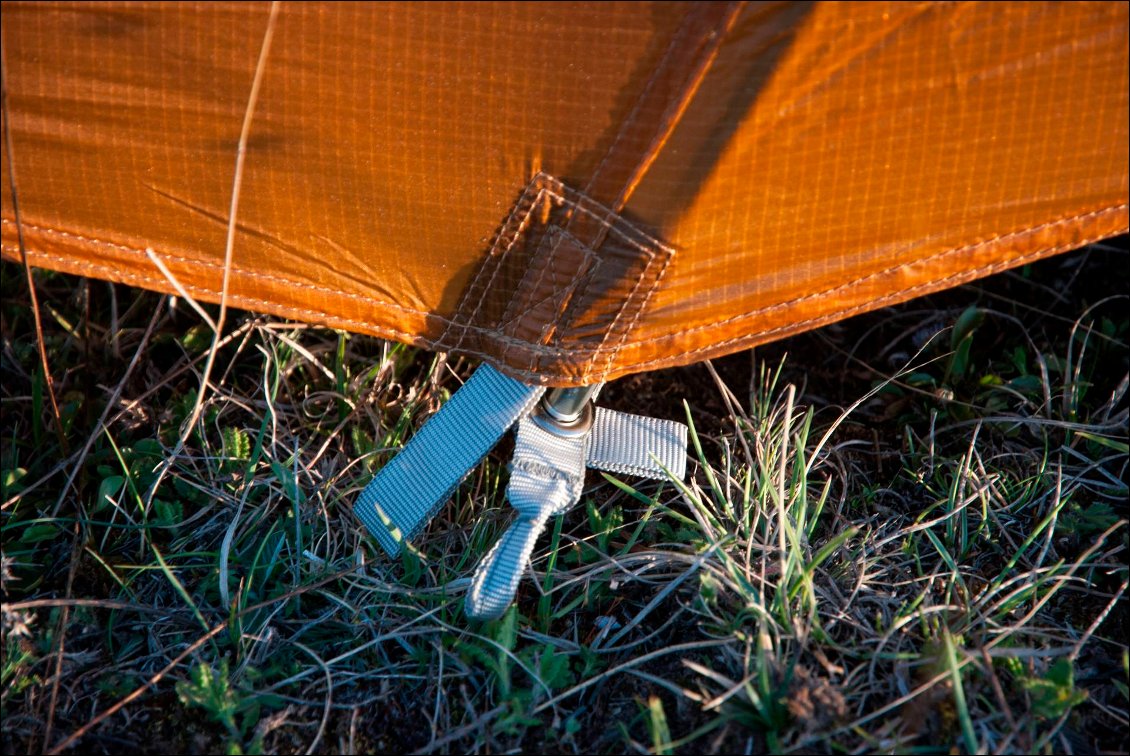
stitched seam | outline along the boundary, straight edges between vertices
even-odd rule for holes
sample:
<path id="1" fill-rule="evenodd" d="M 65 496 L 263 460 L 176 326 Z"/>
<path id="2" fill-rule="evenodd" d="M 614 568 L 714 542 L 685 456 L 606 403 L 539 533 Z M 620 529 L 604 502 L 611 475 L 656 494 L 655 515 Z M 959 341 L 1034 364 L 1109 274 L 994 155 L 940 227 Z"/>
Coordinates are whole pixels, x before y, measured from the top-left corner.
<path id="1" fill-rule="evenodd" d="M 654 134 L 640 160 L 620 191 L 612 206 L 618 210 L 623 208 L 634 191 L 642 181 L 678 126 L 714 63 L 724 42 L 744 7 L 745 2 L 731 2 L 722 23 L 716 26 L 711 33 L 702 37 L 698 42 L 700 48 L 706 48 L 705 54 L 699 48 L 692 57 L 693 68 L 681 83 L 677 97 L 668 103 L 659 119 L 660 131 Z"/>
<path id="2" fill-rule="evenodd" d="M 594 252 L 565 229 L 555 226 L 560 237 L 555 240 L 553 247 L 540 271 L 536 280 L 531 288 L 533 292 L 538 290 L 552 266 L 553 260 L 561 243 L 567 238 L 575 242 L 585 255 L 583 262 L 587 262 Z M 512 313 L 517 297 L 512 298 L 499 323 L 498 330 L 504 331 L 511 325 L 528 313 L 536 309 L 546 302 L 552 299 L 555 304 L 560 293 L 554 283 L 552 293 L 541 298 L 527 307 L 525 312 L 519 313 Z M 571 281 L 569 285 L 574 285 L 581 274 L 577 274 Z M 520 283 L 519 289 L 523 288 Z"/>
<path id="3" fill-rule="evenodd" d="M 577 273 L 564 288 L 555 291 L 553 302 L 554 319 L 546 322 L 540 330 L 539 344 L 548 345 L 554 342 L 554 333 L 558 331 L 566 331 L 574 315 L 575 305 L 584 294 L 594 277 L 594 273 L 600 267 L 601 261 L 591 250 L 584 248 L 585 256 Z M 556 345 L 560 348 L 560 342 Z"/>
<path id="4" fill-rule="evenodd" d="M 754 332 L 683 353 L 682 357 L 692 356 L 735 343 L 803 327 L 809 324 L 870 309 L 903 295 L 967 276 L 973 278 L 1018 265 L 1043 255 L 1080 247 L 1115 234 L 1128 232 L 1130 227 L 1120 226 L 1093 237 L 1040 249 L 1022 256 L 920 283 L 852 307 L 831 311 L 823 315 L 765 331 Z M 713 328 L 747 317 L 781 309 L 817 297 L 836 292 L 882 275 L 888 275 L 904 268 L 1042 230 L 1046 228 L 1127 209 L 1130 205 L 1124 203 L 1038 225 L 1028 229 L 994 237 L 975 244 L 952 248 L 915 262 L 900 265 L 852 281 L 820 293 L 802 297 L 716 323 L 670 333 L 664 336 L 630 343 L 633 348 Z M 78 269 L 101 271 L 123 280 L 133 279 L 160 288 L 169 282 L 161 279 L 29 249 L 28 256 L 66 263 Z M 316 310 L 283 305 L 292 312 L 318 316 L 357 326 L 362 330 L 381 330 L 409 342 L 435 348 L 438 342 L 392 328 Z M 556 356 L 594 352 L 594 348 L 581 345 L 567 349 L 558 349 L 506 337 L 493 331 L 470 326 L 460 327 L 486 332 L 498 341 L 524 347 L 533 352 Z M 238 301 L 277 307 L 278 303 L 233 293 L 229 298 Z M 632 370 L 671 361 L 671 357 L 633 363 Z M 506 366 L 512 373 L 542 379 L 545 375 Z M 464 353 L 489 359 L 497 359 L 492 355 L 481 351 L 464 349 Z M 93 242 L 133 252 L 137 250 L 89 238 Z M 202 287 L 186 286 L 187 290 L 217 295 L 214 291 Z M 407 310 L 414 313 L 447 322 L 444 318 L 429 313 Z M 356 295 L 332 291 L 333 295 L 364 299 Z M 4 248 L 13 255 L 19 252 L 18 248 L 9 245 Z M 22 225 L 40 230 L 54 231 L 24 222 Z M 607 369 L 594 376 L 599 378 L 607 373 Z M 4 218 L 3 223 L 14 225 Z M 56 232 L 71 237 L 76 235 Z"/>
<path id="5" fill-rule="evenodd" d="M 705 38 L 710 53 L 704 61 L 700 57 L 700 52 L 696 51 L 692 59 L 699 58 L 691 74 L 692 80 L 681 83 L 679 97 L 673 102 L 669 102 L 660 119 L 661 132 L 653 135 L 644 154 L 617 194 L 612 206 L 614 210 L 619 211 L 667 142 L 714 61 L 723 40 L 735 21 L 745 3 L 731 3 L 724 27 L 714 31 L 715 43 L 710 45 L 710 37 Z M 592 187 L 623 136 L 633 125 L 645 96 L 653 86 L 675 47 L 694 25 L 692 18 L 698 10 L 692 9 L 686 15 L 682 23 L 633 108 L 633 112 L 618 134 L 587 187 Z M 660 272 L 637 307 L 630 322 L 608 355 L 602 374 L 607 373 L 655 292 L 660 285 L 674 252 L 668 249 Z M 617 312 L 612 324 L 606 329 L 600 344 L 590 361 L 590 368 L 594 366 L 601 349 L 605 348 L 613 329 L 638 291 L 644 277 L 655 262 L 655 254 L 649 251 L 649 259 L 629 297 Z M 598 245 L 603 244 L 604 239 L 600 236 L 594 241 Z M 668 120 L 669 114 L 674 118 L 673 122 Z M 672 107 L 677 108 L 672 116 Z"/>
<path id="6" fill-rule="evenodd" d="M 521 197 L 507 220 L 512 221 L 515 212 L 523 212 L 517 228 L 503 250 L 497 252 L 497 246 L 493 244 L 487 260 L 496 260 L 490 277 L 477 298 L 475 308 L 467 318 L 465 324 L 452 323 L 444 333 L 445 338 L 452 327 L 463 327 L 452 349 L 460 349 L 469 332 L 488 333 L 498 332 L 498 328 L 488 330 L 472 325 L 492 287 L 498 273 L 502 268 L 506 257 L 511 251 L 529 224 L 535 211 L 546 196 L 554 197 L 542 183 L 554 179 L 539 171 L 523 191 L 523 197 L 527 196 L 533 187 L 538 187 L 538 192 L 523 211 Z M 505 311 L 507 313 L 520 292 L 520 284 L 513 293 Z M 505 362 L 509 357 L 509 347 L 505 346 L 501 357 Z M 481 275 L 485 260 L 476 277 L 476 282 Z"/>
<path id="7" fill-rule="evenodd" d="M 285 277 L 251 271 L 232 265 L 232 272 L 241 275 L 289 285 L 378 305 L 387 306 L 412 314 L 425 315 L 430 313 L 372 297 L 351 293 Z M 148 259 L 144 250 L 36 224 L 22 221 L 20 225 L 50 235 L 58 236 L 120 251 Z M 215 270 L 223 270 L 224 266 L 220 263 L 159 252 L 161 260 L 171 260 L 189 266 L 198 266 Z M 0 220 L 4 225 L 15 226 L 14 222 L 4 218 Z M 47 255 L 41 252 L 36 254 Z"/>
<path id="8" fill-rule="evenodd" d="M 232 265 L 231 271 L 238 275 L 296 287 L 373 305 L 388 307 L 406 313 L 433 318 L 448 326 L 439 341 L 447 337 L 452 327 L 487 334 L 496 334 L 497 330 L 474 325 L 377 298 L 336 289 L 277 275 L 262 273 Z M 608 209 L 585 197 L 575 200 L 569 199 L 565 194 L 542 188 L 524 215 L 518 229 L 501 252 L 496 252 L 497 241 L 489 256 L 504 256 L 511 250 L 528 224 L 534 210 L 542 197 L 547 196 L 572 207 L 599 222 L 635 249 L 647 252 L 650 244 L 661 248 L 665 246 L 623 221 L 613 225 L 591 209 L 581 205 L 586 200 L 602 210 Z M 49 235 L 91 244 L 148 259 L 145 250 L 28 222 L 22 221 L 21 226 Z M 161 259 L 174 261 L 189 267 L 195 266 L 222 271 L 225 267 L 220 263 L 161 252 Z M 15 228 L 15 222 L 3 217 L 0 223 Z M 552 179 L 548 174 L 539 173 L 535 180 Z M 495 278 L 493 273 L 486 286 L 487 291 Z M 480 302 L 469 318 L 473 319 L 479 310 Z M 473 284 L 483 272 L 481 264 Z M 40 256 L 51 257 L 42 252 L 37 252 Z M 53 259 L 66 260 L 68 258 L 59 257 Z"/>
<path id="9" fill-rule="evenodd" d="M 919 284 L 852 307 L 829 312 L 823 315 L 765 331 L 755 332 L 679 354 L 678 358 L 690 357 L 714 350 L 723 349 L 734 343 L 748 341 L 786 331 L 803 329 L 807 325 L 831 320 L 880 307 L 883 303 L 935 285 L 943 285 L 952 280 L 963 277 L 975 278 L 1018 265 L 1041 256 L 1080 247 L 1119 233 L 1130 231 L 1130 226 L 1123 226 L 1083 240 L 1040 249 L 1019 258 L 995 263 Z M 425 338 L 389 327 L 314 310 L 284 305 L 289 312 L 318 316 L 355 326 L 362 330 L 375 330 L 391 334 L 402 340 L 434 349 L 437 343 Z M 108 273 L 126 281 L 132 280 L 157 286 L 168 281 L 91 263 L 77 262 L 72 259 L 28 249 L 28 256 L 55 260 L 70 264 L 77 268 Z M 588 352 L 591 348 L 580 347 L 566 350 L 556 350 L 520 341 L 515 343 L 532 351 L 561 356 L 567 353 Z M 539 382 L 548 377 L 543 373 L 506 366 L 510 373 Z M 667 357 L 632 364 L 630 369 L 634 371 L 645 369 L 650 366 L 673 362 L 677 357 Z M 278 307 L 278 303 L 244 296 L 239 294 L 229 294 L 229 300 Z M 464 353 L 487 360 L 498 359 L 493 355 L 479 350 L 463 349 Z M 187 290 L 217 295 L 214 291 L 186 285 Z M 18 248 L 9 245 L 4 247 L 10 254 L 18 253 Z M 592 376 L 601 381 L 607 374 L 607 370 Z M 516 341 L 507 337 L 495 336 L 501 342 Z M 687 332 L 672 333 L 675 338 Z"/>
<path id="10" fill-rule="evenodd" d="M 598 255 L 590 246 L 584 244 L 566 229 L 562 229 L 562 238 L 557 240 L 553 247 L 553 257 L 551 261 L 556 259 L 562 245 L 568 239 L 577 243 L 582 254 L 582 259 L 565 286 L 558 288 L 556 280 L 551 281 L 552 293 L 552 308 L 553 318 L 545 322 L 539 330 L 539 344 L 549 344 L 551 331 L 558 325 L 564 326 L 563 319 L 565 310 L 579 288 L 583 288 L 592 278 L 587 276 L 590 269 L 592 259 Z"/>
<path id="11" fill-rule="evenodd" d="M 548 196 L 559 205 L 565 205 L 596 221 L 607 231 L 614 234 L 632 248 L 649 256 L 649 261 L 654 258 L 654 250 L 658 249 L 670 256 L 675 250 L 629 224 L 609 209 L 585 194 L 570 189 L 554 177 L 539 171 L 527 186 L 513 208 L 491 250 L 479 268 L 467 291 L 471 292 L 491 260 L 503 258 L 511 252 L 544 197 Z M 447 326 L 439 341 L 445 341 L 453 329 L 464 329 L 450 350 L 461 349 L 469 331 L 489 335 L 500 334 L 502 326 L 490 329 L 472 325 L 502 265 L 500 261 L 492 271 L 489 279 L 478 296 L 475 308 L 464 322 L 445 320 Z M 505 325 L 528 315 L 542 300 L 511 316 L 514 300 L 512 297 L 503 315 L 507 319 Z M 517 229 L 500 253 L 497 246 L 505 236 L 505 230 L 519 213 L 522 217 Z M 509 338 L 504 343 L 530 346 L 540 353 L 551 353 L 541 349 L 542 344 Z M 565 229 L 560 229 L 588 253 L 595 254 L 594 250 Z M 575 289 L 587 271 L 580 269 L 565 289 Z M 624 301 L 612 322 L 617 322 L 628 302 Z M 532 202 L 525 201 L 535 186 L 540 186 Z M 579 351 L 571 349 L 557 352 L 561 354 Z M 594 351 L 590 346 L 585 352 Z"/>
<path id="12" fill-rule="evenodd" d="M 605 260 L 594 254 L 586 257 L 586 269 L 563 302 L 559 317 L 559 322 L 550 324 L 543 334 L 542 343 L 547 345 L 553 344 L 558 348 L 562 348 L 562 342 L 569 327 L 577 319 L 577 311 L 580 306 L 589 287 L 595 279 Z"/>
<path id="13" fill-rule="evenodd" d="M 281 304 L 276 300 L 265 300 L 238 293 L 229 293 L 229 301 L 248 304 L 253 310 L 257 305 L 267 312 L 278 306 L 307 317 L 314 316 L 334 320 L 357 327 L 361 330 L 377 329 L 390 333 L 403 340 L 418 344 L 425 344 L 432 348 L 438 348 L 439 342 L 420 335 L 402 331 L 391 327 L 315 309 L 305 308 L 289 304 Z M 169 284 L 167 279 L 66 257 L 28 248 L 27 253 L 29 258 L 59 262 L 76 270 L 83 270 L 96 272 L 109 279 L 116 279 L 159 290 L 165 290 Z M 463 327 L 484 332 L 493 342 L 523 348 L 538 354 L 561 357 L 577 352 L 592 353 L 595 348 L 582 346 L 565 348 L 557 348 L 507 336 L 497 331 L 468 326 Z M 217 296 L 221 293 L 214 289 L 181 282 L 183 288 L 190 293 Z M 462 349 L 464 353 L 496 359 L 496 355 L 476 350 Z M 3 249 L 13 255 L 19 254 L 19 248 L 11 245 L 3 245 Z M 419 312 L 423 317 L 443 320 L 440 317 L 424 312 Z M 536 371 L 522 370 L 527 375 L 539 375 Z"/>
<path id="14" fill-rule="evenodd" d="M 1007 234 L 995 236 L 976 243 L 943 250 L 927 257 L 899 264 L 852 280 L 834 287 L 747 312 L 719 321 L 689 328 L 659 337 L 631 342 L 633 346 L 642 346 L 665 340 L 672 335 L 685 335 L 707 330 L 790 307 L 803 302 L 835 294 L 871 280 L 889 275 L 906 268 L 932 262 L 944 257 L 982 248 L 1012 239 L 1032 234 L 1053 226 L 1071 223 L 1130 208 L 1130 204 L 1120 204 L 1078 215 L 1059 219 Z M 1063 248 L 1079 247 L 1105 237 L 1101 236 L 1085 241 L 1070 243 Z"/>
<path id="15" fill-rule="evenodd" d="M 397 329 L 319 310 L 299 307 L 270 300 L 264 300 L 236 293 L 229 293 L 228 300 L 237 306 L 252 309 L 261 304 L 263 311 L 280 308 L 309 320 L 325 319 L 355 327 L 360 331 L 375 331 L 390 334 L 399 340 L 431 349 L 435 349 L 438 343 L 417 334 L 401 331 Z M 78 270 L 84 270 L 102 274 L 102 277 L 112 280 L 116 279 L 128 284 L 160 290 L 169 284 L 166 279 L 133 272 L 129 272 L 103 265 L 82 261 L 29 249 L 28 257 L 62 262 Z M 577 350 L 556 350 L 547 348 L 491 333 L 496 342 L 511 342 L 515 345 L 554 356 L 562 356 Z M 529 378 L 535 383 L 541 382 L 546 377 L 541 373 L 506 366 L 509 372 Z M 207 294 L 218 298 L 220 292 L 207 288 L 182 284 L 186 291 L 193 294 Z M 464 348 L 463 353 L 489 361 L 497 360 L 497 356 L 488 352 Z M 19 248 L 4 244 L 3 249 L 11 254 L 18 254 Z"/>
<path id="16" fill-rule="evenodd" d="M 648 273 L 655 261 L 655 253 L 649 253 L 649 258 L 631 291 L 625 299 L 624 306 L 619 309 L 613 321 L 605 330 L 604 335 L 596 350 L 590 358 L 590 369 L 604 349 L 612 332 L 629 303 L 634 299 Z M 630 330 L 630 326 L 621 336 L 616 349 L 609 350 L 610 358 L 616 354 L 618 347 L 624 340 Z M 642 303 L 636 309 L 635 315 L 630 322 L 634 325 L 637 321 L 644 303 Z M 652 285 L 644 301 L 645 303 L 659 281 L 655 281 Z"/>
<path id="17" fill-rule="evenodd" d="M 540 172 L 524 189 L 500 230 L 499 236 L 494 240 L 486 258 L 477 268 L 476 273 L 466 289 L 467 295 L 471 295 L 482 276 L 488 262 L 496 260 L 491 275 L 478 298 L 471 314 L 464 317 L 463 310 L 467 303 L 460 302 L 454 315 L 441 335 L 440 342 L 445 341 L 449 335 L 452 327 L 456 325 L 463 325 L 460 320 L 470 324 L 481 308 L 483 301 L 501 266 L 501 261 L 514 245 L 528 224 L 544 194 L 541 187 L 533 199 L 528 199 L 533 189 L 540 181 Z M 506 231 L 516 216 L 525 212 L 503 250 L 498 252 L 499 244 L 505 237 Z M 460 348 L 468 333 L 465 326 L 457 341 L 454 348 Z"/>
<path id="18" fill-rule="evenodd" d="M 691 20 L 696 11 L 692 9 L 687 12 L 655 67 L 633 105 L 632 109 L 593 174 L 584 191 L 588 193 L 598 180 L 608 161 L 623 138 L 632 128 L 639 113 L 640 107 L 646 96 L 654 85 L 676 46 L 681 41 L 692 25 Z"/>
<path id="19" fill-rule="evenodd" d="M 634 328 L 648 305 L 655 291 L 659 289 L 675 254 L 671 253 L 666 256 L 654 283 L 649 289 L 631 322 L 624 331 L 615 347 L 610 353 L 602 371 L 601 375 L 607 374 L 624 346 L 627 338 Z"/>
<path id="20" fill-rule="evenodd" d="M 899 265 L 852 281 L 825 291 L 801 297 L 715 323 L 674 332 L 647 340 L 631 342 L 631 347 L 644 346 L 669 338 L 683 336 L 713 328 L 748 317 L 786 308 L 795 304 L 832 293 L 836 293 L 868 280 L 892 273 L 915 264 L 933 261 L 939 258 L 1039 231 L 1051 226 L 1084 219 L 1127 209 L 1130 205 L 1120 204 L 1099 210 L 1035 226 L 1027 230 L 991 238 L 977 244 L 952 248 L 915 262 Z M 1045 248 L 1009 261 L 1003 261 L 951 275 L 940 279 L 933 279 L 871 301 L 887 301 L 896 296 L 923 288 L 936 283 L 942 283 L 969 274 L 977 275 L 995 267 L 1010 267 L 1044 253 L 1080 247 L 1111 235 L 1126 232 L 1127 226 L 1105 231 L 1102 235 Z M 168 283 L 164 279 L 146 276 L 142 274 L 126 273 L 117 269 L 86 262 L 77 262 L 69 258 L 28 249 L 28 254 L 91 269 L 110 272 L 122 277 L 131 276 L 144 281 L 157 284 Z M 493 331 L 471 326 L 460 326 L 473 330 L 484 331 L 504 341 L 508 341 L 550 354 L 563 354 L 573 352 L 594 352 L 596 348 L 580 345 L 563 350 L 551 349 L 521 340 L 510 339 Z M 368 328 L 374 327 L 372 323 L 347 318 L 316 310 L 292 308 L 296 312 L 306 312 L 362 325 Z M 211 289 L 186 285 L 186 289 L 215 294 Z M 409 310 L 414 313 L 447 322 L 444 318 L 429 313 Z M 269 305 L 273 302 L 238 295 L 245 300 Z M 828 316 L 822 316 L 789 326 L 793 327 L 822 319 Z M 848 312 L 868 306 L 862 305 L 829 313 Z M 331 290 L 331 294 L 357 298 L 361 297 Z M 755 333 L 750 335 L 770 334 L 783 329 L 773 329 L 769 331 Z M 9 253 L 18 253 L 17 247 L 7 246 Z M 421 337 L 404 333 L 413 340 L 419 341 Z M 743 336 L 720 343 L 725 344 L 747 337 Z M 390 328 L 390 332 L 403 333 Z M 129 248 L 122 248 L 128 251 L 136 251 Z M 426 343 L 436 343 L 425 339 Z"/>
<path id="21" fill-rule="evenodd" d="M 833 320 L 863 312 L 881 308 L 886 303 L 906 295 L 934 287 L 942 288 L 951 281 L 963 278 L 975 279 L 1017 266 L 1041 257 L 1081 247 L 1114 235 L 1130 231 L 1130 226 L 1123 226 L 1097 236 L 1050 247 L 1045 247 L 1019 257 L 993 263 L 917 284 L 850 307 L 831 311 L 822 315 L 767 330 L 754 332 L 715 343 L 689 351 L 680 353 L 678 357 L 688 357 L 725 347 L 746 340 L 750 340 L 786 331 L 799 331 L 812 324 Z M 659 358 L 643 362 L 632 363 L 633 370 L 670 361 L 671 358 Z M 646 342 L 632 342 L 633 347 L 654 342 L 654 338 Z M 691 331 L 684 331 L 672 335 L 681 337 Z"/>
<path id="22" fill-rule="evenodd" d="M 514 312 L 523 292 L 527 287 L 527 277 L 533 273 L 534 267 L 540 265 L 536 279 L 530 287 L 532 291 L 537 291 L 545 277 L 548 269 L 551 265 L 552 259 L 541 258 L 536 249 L 523 272 L 522 277 L 510 298 L 497 325 L 497 330 L 504 331 L 515 321 L 523 317 L 530 311 L 539 306 L 544 299 L 529 305 L 522 312 Z M 557 237 L 553 252 L 562 240 Z"/>
<path id="23" fill-rule="evenodd" d="M 288 304 L 282 304 L 276 300 L 265 300 L 238 293 L 231 293 L 228 298 L 235 302 L 248 304 L 250 310 L 261 305 L 263 311 L 281 307 L 304 316 L 318 316 L 355 326 L 362 330 L 377 329 L 394 334 L 399 338 L 417 344 L 426 344 L 433 348 L 436 342 L 421 335 L 402 331 L 394 328 L 327 312 Z M 60 262 L 79 270 L 86 270 L 101 273 L 108 279 L 119 279 L 126 283 L 133 282 L 159 290 L 165 289 L 169 284 L 168 279 L 82 261 L 29 249 L 29 257 Z M 491 332 L 492 339 L 501 342 L 506 342 L 559 356 L 575 350 L 550 350 L 528 342 L 507 337 Z M 191 294 L 203 294 L 219 297 L 219 291 L 205 287 L 182 283 L 183 288 Z M 17 254 L 19 248 L 6 244 L 3 249 L 11 254 Z M 483 352 L 472 352 L 481 356 L 491 356 Z M 423 312 L 424 317 L 435 317 Z"/>

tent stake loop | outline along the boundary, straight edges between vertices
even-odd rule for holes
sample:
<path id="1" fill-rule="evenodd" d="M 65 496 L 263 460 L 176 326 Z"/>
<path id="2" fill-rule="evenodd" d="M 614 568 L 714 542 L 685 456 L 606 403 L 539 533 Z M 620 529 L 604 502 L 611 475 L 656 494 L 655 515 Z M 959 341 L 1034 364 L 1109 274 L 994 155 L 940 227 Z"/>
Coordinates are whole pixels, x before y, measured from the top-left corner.
<path id="1" fill-rule="evenodd" d="M 477 566 L 466 599 L 466 614 L 476 620 L 500 616 L 513 601 L 537 540 L 551 517 L 565 513 L 579 502 L 586 467 L 656 479 L 671 477 L 681 479 L 685 472 L 687 427 L 680 423 L 617 412 L 593 406 L 601 385 L 570 389 L 546 389 L 519 382 L 484 364 L 372 480 L 355 502 L 354 511 L 389 556 L 397 556 L 404 541 L 419 533 L 464 477 L 513 424 L 518 428 L 506 497 L 518 514 L 508 529 Z"/>

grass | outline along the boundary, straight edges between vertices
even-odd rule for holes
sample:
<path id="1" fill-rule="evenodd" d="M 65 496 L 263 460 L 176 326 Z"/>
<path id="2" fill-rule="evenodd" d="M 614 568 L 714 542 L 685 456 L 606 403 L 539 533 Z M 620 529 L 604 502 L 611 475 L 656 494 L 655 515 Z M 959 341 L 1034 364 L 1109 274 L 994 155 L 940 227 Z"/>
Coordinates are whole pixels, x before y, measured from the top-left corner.
<path id="1" fill-rule="evenodd" d="M 600 401 L 617 409 L 688 420 L 693 429 L 688 480 L 648 483 L 592 473 L 581 505 L 556 522 L 540 543 L 516 605 L 497 622 L 469 623 L 460 610 L 472 567 L 507 526 L 505 448 L 473 472 L 414 547 L 392 562 L 365 535 L 350 506 L 371 476 L 470 373 L 474 364 L 376 340 L 234 311 L 215 351 L 209 326 L 185 301 L 40 271 L 35 275 L 62 439 L 57 433 L 21 269 L 3 265 L 2 344 L 3 734 L 4 752 L 149 750 L 203 752 L 840 752 L 1125 752 L 1128 746 L 1127 565 L 1127 250 L 1123 239 L 708 364 L 623 379 L 606 387 Z"/>

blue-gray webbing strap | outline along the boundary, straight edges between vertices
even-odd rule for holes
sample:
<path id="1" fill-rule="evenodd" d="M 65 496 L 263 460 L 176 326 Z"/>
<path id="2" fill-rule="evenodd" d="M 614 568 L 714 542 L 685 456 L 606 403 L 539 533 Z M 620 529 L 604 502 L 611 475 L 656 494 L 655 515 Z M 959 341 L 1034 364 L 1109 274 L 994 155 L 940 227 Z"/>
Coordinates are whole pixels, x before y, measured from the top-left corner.
<path id="1" fill-rule="evenodd" d="M 384 550 L 392 557 L 399 553 L 402 541 L 412 539 L 434 515 L 466 474 L 480 461 L 515 422 L 528 413 L 545 391 L 544 387 L 528 385 L 511 378 L 484 364 L 375 476 L 355 502 L 354 511 Z"/>

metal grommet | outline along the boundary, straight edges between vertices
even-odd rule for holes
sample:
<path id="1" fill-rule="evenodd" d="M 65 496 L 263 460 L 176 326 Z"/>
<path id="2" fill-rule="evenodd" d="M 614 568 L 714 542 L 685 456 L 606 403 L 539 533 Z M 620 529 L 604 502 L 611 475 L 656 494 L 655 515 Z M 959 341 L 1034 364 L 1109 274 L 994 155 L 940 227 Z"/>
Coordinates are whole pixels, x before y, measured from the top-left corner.
<path id="1" fill-rule="evenodd" d="M 583 407 L 579 415 L 576 419 L 566 422 L 553 417 L 542 403 L 530 414 L 530 420 L 547 432 L 563 438 L 574 438 L 583 436 L 589 433 L 593 425 L 595 413 L 593 404 L 590 400 Z"/>
<path id="2" fill-rule="evenodd" d="M 598 394 L 602 384 L 595 384 L 587 386 L 568 388 L 557 388 L 549 389 L 543 397 L 541 403 L 546 412 L 557 420 L 566 424 L 577 421 L 584 411 L 586 405 L 591 404 Z"/>

